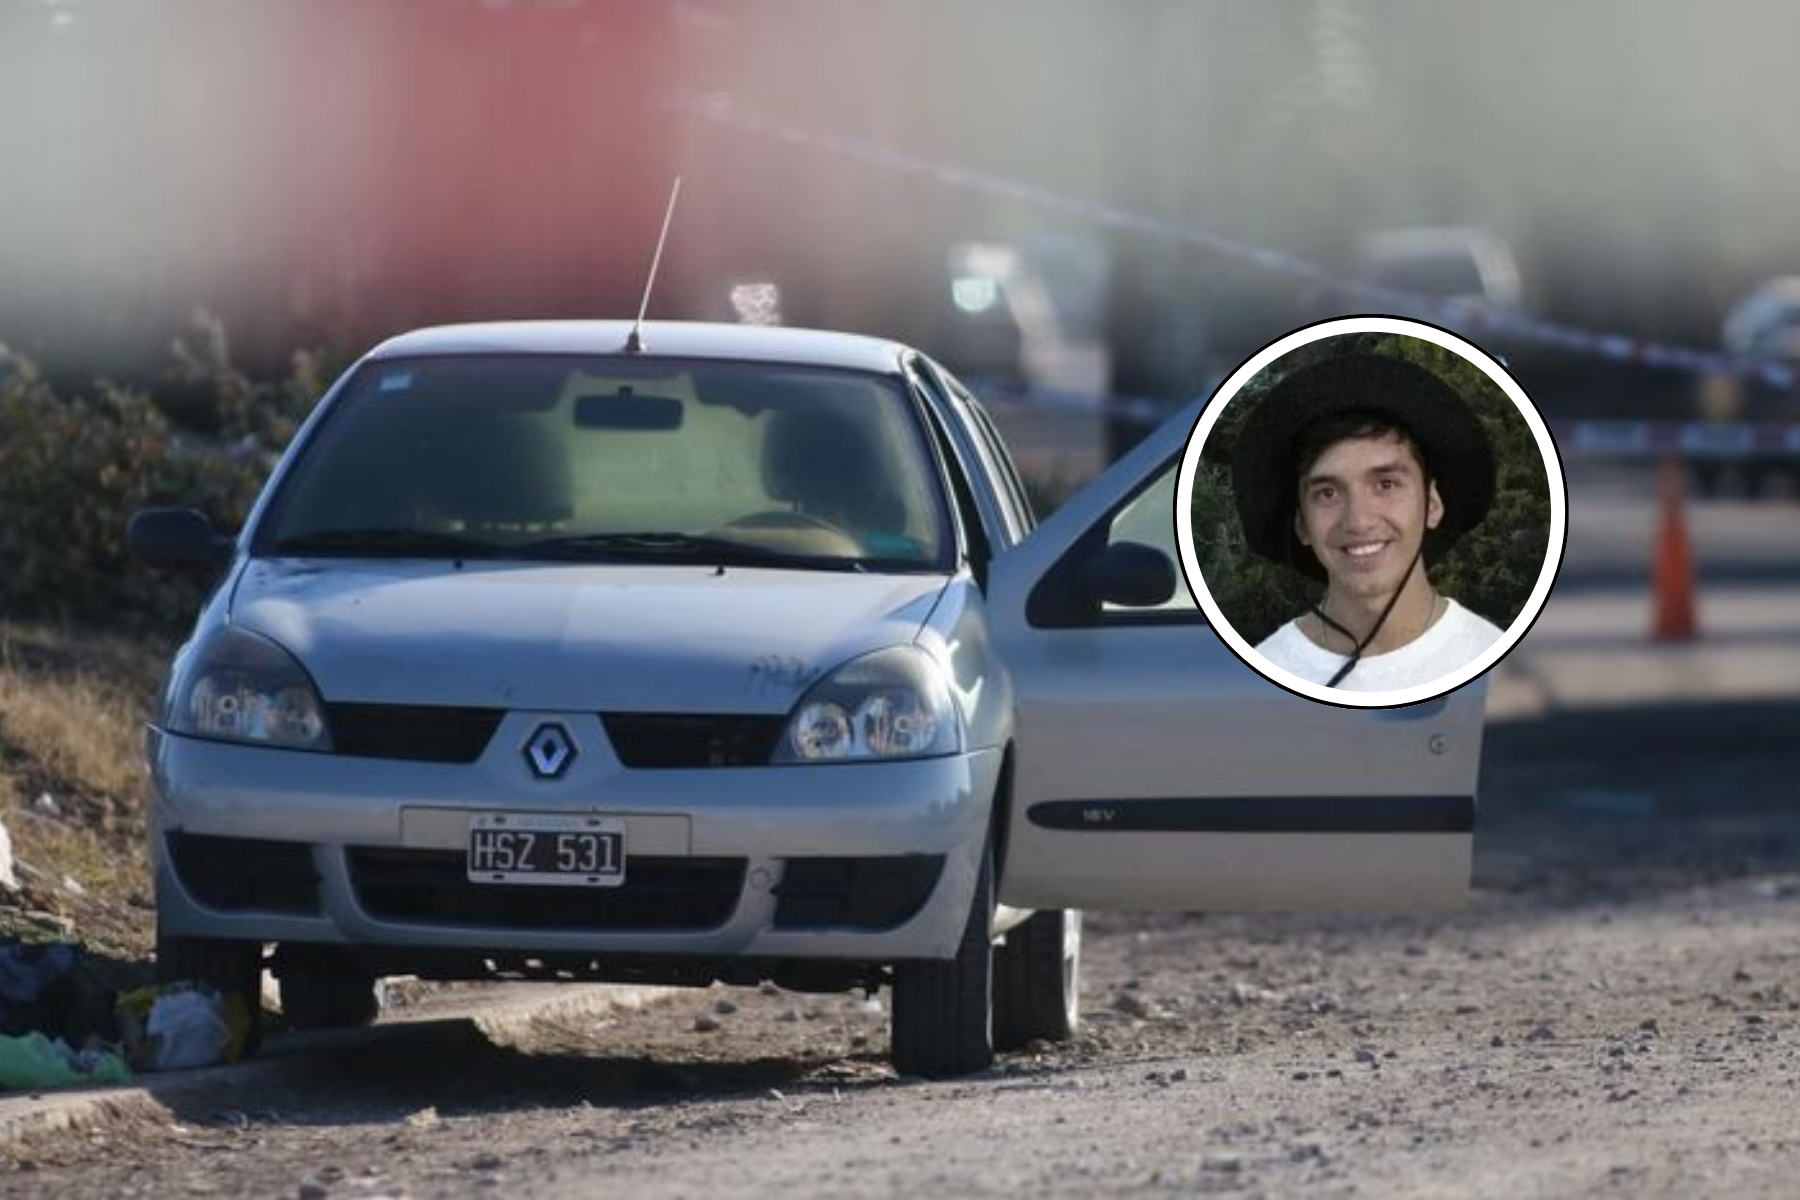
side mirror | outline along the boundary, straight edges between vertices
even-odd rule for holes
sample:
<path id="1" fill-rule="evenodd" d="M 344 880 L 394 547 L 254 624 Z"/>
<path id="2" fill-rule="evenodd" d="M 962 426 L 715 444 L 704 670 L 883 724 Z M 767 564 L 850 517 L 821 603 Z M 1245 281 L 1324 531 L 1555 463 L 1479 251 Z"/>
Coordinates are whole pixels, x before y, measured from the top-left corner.
<path id="1" fill-rule="evenodd" d="M 1177 583 L 1175 567 L 1165 551 L 1141 543 L 1122 541 L 1110 545 L 1082 568 L 1078 579 L 1082 588 L 1095 601 L 1135 608 L 1155 607 L 1166 603 L 1174 596 Z"/>
<path id="2" fill-rule="evenodd" d="M 193 509 L 154 508 L 138 511 L 128 523 L 127 542 L 132 554 L 149 567 L 168 569 L 214 570 L 224 566 L 230 559 L 235 539 L 217 532 L 203 513 Z"/>

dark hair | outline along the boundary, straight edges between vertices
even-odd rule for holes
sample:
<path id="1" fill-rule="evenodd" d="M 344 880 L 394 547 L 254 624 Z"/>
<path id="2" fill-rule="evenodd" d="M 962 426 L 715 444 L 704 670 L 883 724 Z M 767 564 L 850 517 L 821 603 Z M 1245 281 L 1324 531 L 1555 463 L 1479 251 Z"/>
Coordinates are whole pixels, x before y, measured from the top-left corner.
<path id="1" fill-rule="evenodd" d="M 1398 436 L 1406 445 L 1428 481 L 1432 476 L 1430 465 L 1420 447 L 1406 428 L 1384 414 L 1373 410 L 1348 410 L 1323 416 L 1305 427 L 1296 439 L 1291 494 L 1305 475 L 1330 448 L 1340 442 L 1352 439 Z"/>

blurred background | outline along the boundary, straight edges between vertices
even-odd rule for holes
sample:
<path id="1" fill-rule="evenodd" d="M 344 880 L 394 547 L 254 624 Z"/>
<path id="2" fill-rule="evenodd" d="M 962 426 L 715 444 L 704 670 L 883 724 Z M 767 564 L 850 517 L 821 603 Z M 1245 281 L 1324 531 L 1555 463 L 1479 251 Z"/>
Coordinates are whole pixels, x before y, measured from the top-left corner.
<path id="1" fill-rule="evenodd" d="M 1282 5 L 1140 0 L 1125 8 L 1089 0 L 758 0 L 326 0 L 2 0 L 0 62 L 12 101 L 0 115 L 0 336 L 58 376 L 157 372 L 198 308 L 225 322 L 237 362 L 254 374 L 283 370 L 297 345 L 355 351 L 391 331 L 427 322 L 501 316 L 610 315 L 633 312 L 671 176 L 688 179 L 655 312 L 669 318 L 774 319 L 888 333 L 923 344 L 969 375 L 1171 401 L 1198 393 L 1256 347 L 1301 322 L 1357 309 L 1356 295 L 1228 254 L 746 130 L 717 114 L 760 113 L 934 163 L 957 164 L 1425 297 L 1474 297 L 1500 311 L 1610 334 L 1715 350 L 1734 305 L 1800 264 L 1791 203 L 1800 190 L 1800 154 L 1785 121 L 1800 95 L 1787 61 L 1800 16 L 1777 0 L 1694 6 L 1629 4 L 1450 6 L 1412 0 L 1320 0 Z M 1525 342 L 1501 345 L 1550 412 L 1598 416 L 1685 415 L 1706 403 L 1709 380 Z M 1774 398 L 1711 397 L 1715 409 L 1745 411 Z M 1778 297 L 1760 325 L 1782 324 Z"/>
<path id="2" fill-rule="evenodd" d="M 635 311 L 672 177 L 686 179 L 652 316 L 821 325 L 915 341 L 981 385 L 1046 506 L 1268 340 L 1310 320 L 1368 310 L 1423 316 L 1464 332 L 1507 361 L 1559 433 L 1573 506 L 1568 560 L 1552 606 L 1493 695 L 1496 714 L 1545 712 L 1609 690 L 1718 700 L 1800 692 L 1799 490 L 1800 228 L 1800 142 L 1791 137 L 1800 13 L 1779 0 L 1652 6 L 1620 0 L 1462 7 L 1415 0 L 1316 0 L 1282 5 L 1174 0 L 843 0 L 431 0 L 0 0 L 0 165 L 0 370 L 12 407 L 0 410 L 0 547 L 8 611 L 107 615 L 143 591 L 116 548 L 118 521 L 144 499 L 199 491 L 219 510 L 246 503 L 271 455 L 337 367 L 386 334 L 423 323 L 504 317 L 623 316 Z M 66 588 L 49 548 L 86 555 L 88 588 Z M 233 483 L 193 456 L 208 437 L 232 450 Z M 1659 623 L 1658 606 L 1685 597 L 1698 620 Z"/>

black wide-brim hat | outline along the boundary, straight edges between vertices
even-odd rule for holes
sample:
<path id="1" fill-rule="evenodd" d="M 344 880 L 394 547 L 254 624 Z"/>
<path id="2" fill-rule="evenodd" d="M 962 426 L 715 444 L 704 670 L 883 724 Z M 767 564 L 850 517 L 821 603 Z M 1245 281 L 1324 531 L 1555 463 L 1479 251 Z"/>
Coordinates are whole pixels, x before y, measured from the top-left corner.
<path id="1" fill-rule="evenodd" d="M 1305 429 L 1322 418 L 1348 411 L 1378 414 L 1406 432 L 1419 448 L 1429 477 L 1437 486 L 1444 510 L 1440 526 L 1426 532 L 1422 549 L 1426 563 L 1436 562 L 1461 536 L 1484 520 L 1495 494 L 1496 470 L 1492 449 L 1478 418 L 1456 391 L 1428 370 L 1399 358 L 1362 354 L 1330 359 L 1292 373 L 1271 389 L 1243 423 L 1231 455 L 1234 496 L 1250 550 L 1321 581 L 1327 579 L 1323 564 L 1293 531 L 1298 487 L 1296 455 Z"/>

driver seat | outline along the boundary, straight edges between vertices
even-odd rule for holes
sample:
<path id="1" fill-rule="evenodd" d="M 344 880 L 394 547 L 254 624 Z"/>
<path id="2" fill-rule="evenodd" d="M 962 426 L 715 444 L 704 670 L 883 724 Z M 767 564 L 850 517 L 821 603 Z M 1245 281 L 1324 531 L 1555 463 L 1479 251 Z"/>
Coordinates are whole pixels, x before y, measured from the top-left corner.
<path id="1" fill-rule="evenodd" d="M 824 521 L 864 540 L 870 534 L 900 532 L 904 525 L 904 510 L 888 485 L 889 467 L 877 444 L 862 426 L 840 414 L 820 409 L 789 409 L 775 412 L 767 429 L 762 454 L 763 485 L 769 497 L 791 503 L 797 513 Z"/>

